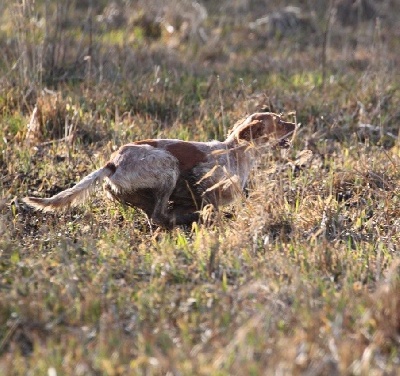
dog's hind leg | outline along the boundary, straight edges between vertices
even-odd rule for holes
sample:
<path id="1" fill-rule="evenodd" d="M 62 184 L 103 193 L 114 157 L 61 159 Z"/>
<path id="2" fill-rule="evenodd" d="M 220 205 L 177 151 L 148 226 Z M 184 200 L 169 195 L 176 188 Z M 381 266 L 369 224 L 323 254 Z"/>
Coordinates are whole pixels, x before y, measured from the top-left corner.
<path id="1" fill-rule="evenodd" d="M 168 213 L 168 206 L 170 197 L 175 187 L 175 181 L 170 181 L 172 182 L 167 182 L 163 185 L 154 189 L 155 202 L 155 206 L 151 218 L 154 222 L 156 224 L 168 229 L 172 229 L 174 225 L 174 220 L 170 213 Z"/>

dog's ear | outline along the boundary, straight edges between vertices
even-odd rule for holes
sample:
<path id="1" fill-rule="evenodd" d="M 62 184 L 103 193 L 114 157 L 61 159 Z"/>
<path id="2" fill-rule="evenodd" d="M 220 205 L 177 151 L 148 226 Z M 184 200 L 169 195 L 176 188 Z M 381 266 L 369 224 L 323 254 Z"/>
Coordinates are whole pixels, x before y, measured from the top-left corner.
<path id="1" fill-rule="evenodd" d="M 265 132 L 265 126 L 261 120 L 253 120 L 245 127 L 241 130 L 240 131 L 237 136 L 239 140 L 244 140 L 250 142 L 255 139 L 259 138 L 263 136 Z"/>

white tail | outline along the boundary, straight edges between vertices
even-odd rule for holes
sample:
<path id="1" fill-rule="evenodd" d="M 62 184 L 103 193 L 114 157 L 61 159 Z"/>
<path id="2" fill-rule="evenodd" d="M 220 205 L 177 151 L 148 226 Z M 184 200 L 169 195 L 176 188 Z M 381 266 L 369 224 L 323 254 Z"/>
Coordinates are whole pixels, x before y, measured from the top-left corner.
<path id="1" fill-rule="evenodd" d="M 91 173 L 85 177 L 73 187 L 63 191 L 50 198 L 27 197 L 23 199 L 23 202 L 37 210 L 41 210 L 45 212 L 55 211 L 66 207 L 75 206 L 85 201 L 89 196 L 92 191 L 96 188 L 96 184 L 102 181 L 106 177 L 111 176 L 115 170 L 108 163 L 107 165 Z"/>

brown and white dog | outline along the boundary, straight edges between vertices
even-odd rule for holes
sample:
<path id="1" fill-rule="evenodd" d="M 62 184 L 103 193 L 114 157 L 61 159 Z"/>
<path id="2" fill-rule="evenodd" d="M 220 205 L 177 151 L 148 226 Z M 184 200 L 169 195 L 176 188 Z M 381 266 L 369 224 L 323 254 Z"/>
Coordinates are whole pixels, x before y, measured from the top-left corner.
<path id="1" fill-rule="evenodd" d="M 236 123 L 225 141 L 193 142 L 170 139 L 150 139 L 126 144 L 113 154 L 110 160 L 104 166 L 88 175 L 73 187 L 61 192 L 50 198 L 27 197 L 22 201 L 37 210 L 52 211 L 65 207 L 74 206 L 86 200 L 98 183 L 105 179 L 105 187 L 111 197 L 124 204 L 142 209 L 155 224 L 169 229 L 176 225 L 189 224 L 199 219 L 199 209 L 210 203 L 216 210 L 218 206 L 230 203 L 245 186 L 252 168 L 255 164 L 259 152 L 258 147 L 274 141 L 279 142 L 290 136 L 295 131 L 295 124 L 283 121 L 279 115 L 273 113 L 265 112 L 252 114 L 245 119 Z"/>

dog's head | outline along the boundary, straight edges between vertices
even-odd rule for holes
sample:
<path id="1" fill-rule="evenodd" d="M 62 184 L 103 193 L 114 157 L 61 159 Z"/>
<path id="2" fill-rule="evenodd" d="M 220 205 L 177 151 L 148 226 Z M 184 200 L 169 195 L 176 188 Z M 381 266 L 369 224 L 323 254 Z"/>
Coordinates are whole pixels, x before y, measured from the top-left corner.
<path id="1" fill-rule="evenodd" d="M 282 141 L 292 136 L 296 127 L 294 123 L 283 121 L 280 115 L 268 112 L 263 113 L 255 113 L 249 116 L 243 121 L 237 123 L 232 130 L 228 138 L 229 139 L 239 142 L 243 141 L 247 142 L 251 142 L 257 145 L 260 145 L 269 141 Z"/>

